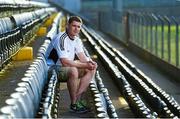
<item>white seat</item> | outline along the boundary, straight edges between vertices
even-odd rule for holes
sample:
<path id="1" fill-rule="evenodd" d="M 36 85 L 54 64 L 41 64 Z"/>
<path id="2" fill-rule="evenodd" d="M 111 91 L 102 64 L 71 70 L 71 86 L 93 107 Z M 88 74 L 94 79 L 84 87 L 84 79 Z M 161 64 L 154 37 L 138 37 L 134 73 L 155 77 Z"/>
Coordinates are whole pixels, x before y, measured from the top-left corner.
<path id="1" fill-rule="evenodd" d="M 35 111 L 34 106 L 30 97 L 29 98 L 29 94 L 23 89 L 21 89 L 25 91 L 23 93 L 21 92 L 16 92 L 11 94 L 11 97 L 15 99 L 17 99 L 17 103 L 20 103 L 18 107 L 18 108 L 23 115 L 21 116 L 24 118 L 26 118 L 31 117 L 29 118 L 35 117 Z M 23 106 L 22 107 L 22 108 L 19 107 Z"/>
<path id="2" fill-rule="evenodd" d="M 32 78 L 25 77 L 21 79 L 23 82 L 27 82 L 32 90 L 34 96 L 35 102 L 35 109 L 37 110 L 39 107 L 39 103 L 41 99 L 41 95 L 39 94 L 39 90 L 36 83 Z"/>

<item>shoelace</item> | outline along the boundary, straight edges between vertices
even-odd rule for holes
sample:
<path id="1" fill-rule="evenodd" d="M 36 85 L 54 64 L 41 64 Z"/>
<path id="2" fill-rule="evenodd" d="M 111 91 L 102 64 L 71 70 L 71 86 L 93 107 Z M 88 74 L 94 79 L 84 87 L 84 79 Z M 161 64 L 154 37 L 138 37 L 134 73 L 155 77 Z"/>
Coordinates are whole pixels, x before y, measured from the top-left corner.
<path id="1" fill-rule="evenodd" d="M 83 107 L 86 107 L 87 105 L 86 101 L 82 100 L 78 101 L 77 103 Z"/>
<path id="2" fill-rule="evenodd" d="M 78 101 L 76 104 L 77 108 L 83 108 L 83 105 Z"/>

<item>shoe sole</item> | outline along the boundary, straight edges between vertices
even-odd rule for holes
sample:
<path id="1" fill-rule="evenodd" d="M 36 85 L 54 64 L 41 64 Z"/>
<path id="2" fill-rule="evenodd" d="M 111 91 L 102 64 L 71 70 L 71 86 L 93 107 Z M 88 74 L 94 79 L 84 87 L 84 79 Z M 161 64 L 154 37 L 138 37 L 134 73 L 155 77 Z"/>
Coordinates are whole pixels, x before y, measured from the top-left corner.
<path id="1" fill-rule="evenodd" d="M 70 110 L 70 112 L 81 114 L 81 113 L 85 113 L 90 112 L 90 110 L 78 111 Z"/>

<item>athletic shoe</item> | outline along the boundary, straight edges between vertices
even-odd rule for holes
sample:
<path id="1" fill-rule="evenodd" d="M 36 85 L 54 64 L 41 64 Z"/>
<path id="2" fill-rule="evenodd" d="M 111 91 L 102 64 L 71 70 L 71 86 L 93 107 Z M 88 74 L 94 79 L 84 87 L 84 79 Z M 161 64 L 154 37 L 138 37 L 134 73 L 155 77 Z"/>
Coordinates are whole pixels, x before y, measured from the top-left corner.
<path id="1" fill-rule="evenodd" d="M 84 100 L 80 100 L 76 102 L 78 103 L 78 104 L 85 108 L 87 108 L 87 102 Z"/>
<path id="2" fill-rule="evenodd" d="M 70 107 L 70 112 L 81 113 L 85 113 L 89 111 L 79 103 L 78 102 L 75 104 L 71 104 Z"/>

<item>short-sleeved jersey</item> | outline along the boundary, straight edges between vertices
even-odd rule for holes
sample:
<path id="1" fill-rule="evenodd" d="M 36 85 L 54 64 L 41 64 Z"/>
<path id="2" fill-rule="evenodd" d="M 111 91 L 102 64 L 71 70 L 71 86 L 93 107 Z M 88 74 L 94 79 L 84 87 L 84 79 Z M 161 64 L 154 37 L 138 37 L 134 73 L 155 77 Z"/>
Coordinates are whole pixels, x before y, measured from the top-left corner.
<path id="1" fill-rule="evenodd" d="M 67 32 L 63 32 L 59 33 L 51 42 L 53 43 L 51 43 L 51 47 L 48 49 L 52 49 L 55 48 L 57 52 L 58 58 L 66 58 L 70 60 L 74 60 L 75 56 L 75 54 L 82 52 L 84 52 L 83 47 L 83 45 L 79 37 L 75 36 L 75 37 L 76 38 L 72 39 L 68 36 Z M 58 64 L 62 65 L 61 64 L 58 60 L 57 64 Z"/>

